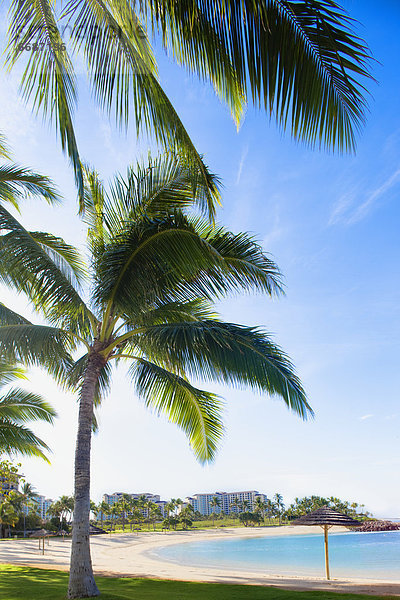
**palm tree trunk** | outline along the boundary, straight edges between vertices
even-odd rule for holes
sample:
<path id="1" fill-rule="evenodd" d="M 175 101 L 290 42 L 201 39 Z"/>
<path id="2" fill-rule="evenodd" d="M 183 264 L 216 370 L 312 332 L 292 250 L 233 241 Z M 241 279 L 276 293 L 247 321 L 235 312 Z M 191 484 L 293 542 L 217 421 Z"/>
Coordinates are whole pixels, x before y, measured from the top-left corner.
<path id="1" fill-rule="evenodd" d="M 100 593 L 96 585 L 94 578 L 90 553 L 89 528 L 90 504 L 90 460 L 93 406 L 96 386 L 100 372 L 105 362 L 103 356 L 92 350 L 89 356 L 80 395 L 79 418 L 75 457 L 75 499 L 73 525 L 69 584 L 67 597 L 71 599 L 93 597 Z"/>

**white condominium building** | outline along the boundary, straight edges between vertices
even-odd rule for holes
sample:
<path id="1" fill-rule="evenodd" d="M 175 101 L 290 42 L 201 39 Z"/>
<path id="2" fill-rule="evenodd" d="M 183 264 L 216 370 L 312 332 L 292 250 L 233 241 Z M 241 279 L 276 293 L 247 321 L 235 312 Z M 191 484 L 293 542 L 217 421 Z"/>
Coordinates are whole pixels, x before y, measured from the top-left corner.
<path id="1" fill-rule="evenodd" d="M 160 499 L 160 495 L 153 494 L 149 493 L 129 493 L 124 495 L 126 495 L 133 499 L 138 499 L 141 497 L 145 497 L 146 501 L 150 501 L 157 505 L 160 509 L 163 517 L 165 516 L 165 506 L 167 502 Z M 112 494 L 103 494 L 103 501 L 111 506 L 115 503 L 120 500 L 124 493 L 120 492 L 115 492 Z M 148 511 L 149 510 L 145 509 L 141 512 L 147 517 L 148 515 Z"/>
<path id="2" fill-rule="evenodd" d="M 53 502 L 53 500 L 46 497 L 42 495 L 38 495 L 31 501 L 31 505 L 37 512 L 42 519 L 45 520 L 49 518 L 49 515 L 47 515 L 47 511 Z M 26 508 L 26 514 L 30 512 L 30 508 L 28 505 Z"/>
<path id="3" fill-rule="evenodd" d="M 184 502 L 192 504 L 194 510 L 199 512 L 203 515 L 211 515 L 214 511 L 217 515 L 222 512 L 226 514 L 236 514 L 244 510 L 254 511 L 256 498 L 260 498 L 265 503 L 267 496 L 254 490 L 250 491 L 228 492 L 221 492 L 197 494 L 186 498 Z M 219 498 L 220 506 L 218 507 L 211 506 L 215 497 Z"/>

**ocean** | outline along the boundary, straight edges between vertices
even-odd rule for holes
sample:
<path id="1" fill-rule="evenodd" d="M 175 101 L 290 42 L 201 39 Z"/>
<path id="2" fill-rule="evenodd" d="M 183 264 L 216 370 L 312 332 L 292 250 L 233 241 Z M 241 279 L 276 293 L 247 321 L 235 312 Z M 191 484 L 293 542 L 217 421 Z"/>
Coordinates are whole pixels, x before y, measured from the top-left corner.
<path id="1" fill-rule="evenodd" d="M 180 564 L 251 571 L 260 571 L 267 574 L 276 574 L 296 576 L 325 576 L 323 534 L 310 534 L 269 537 L 213 540 L 185 543 L 161 548 L 151 553 L 165 560 Z M 350 532 L 329 534 L 329 550 L 331 578 L 362 578 L 400 581 L 400 531 L 361 533 Z"/>

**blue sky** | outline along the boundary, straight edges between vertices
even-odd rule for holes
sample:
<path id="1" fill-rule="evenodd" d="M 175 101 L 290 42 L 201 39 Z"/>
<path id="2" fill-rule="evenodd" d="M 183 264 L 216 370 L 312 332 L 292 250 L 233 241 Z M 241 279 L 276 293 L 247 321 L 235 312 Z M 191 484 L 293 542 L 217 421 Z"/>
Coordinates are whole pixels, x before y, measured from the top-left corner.
<path id="1" fill-rule="evenodd" d="M 103 493 L 117 491 L 161 493 L 162 497 L 183 496 L 203 491 L 257 489 L 271 495 L 279 491 L 288 503 L 296 496 L 315 494 L 334 495 L 364 503 L 370 511 L 382 516 L 398 516 L 400 450 L 399 363 L 399 254 L 400 130 L 399 97 L 400 9 L 396 0 L 383 0 L 378 6 L 370 0 L 355 0 L 344 3 L 352 15 L 364 25 L 358 31 L 368 42 L 376 61 L 373 68 L 378 84 L 370 83 L 370 110 L 355 156 L 340 156 L 308 149 L 281 134 L 269 118 L 249 107 L 239 133 L 225 107 L 221 105 L 210 87 L 202 85 L 159 52 L 161 81 L 209 167 L 224 180 L 223 205 L 218 217 L 230 229 L 251 231 L 276 260 L 285 276 L 286 297 L 276 300 L 250 296 L 228 299 L 218 307 L 226 320 L 265 327 L 293 359 L 317 417 L 306 424 L 288 412 L 281 402 L 242 391 L 213 387 L 226 398 L 226 435 L 215 464 L 202 468 L 196 462 L 183 435 L 172 425 L 146 412 L 132 394 L 122 372 L 117 373 L 113 390 L 100 411 L 100 431 L 93 442 L 92 497 L 97 501 Z M 72 174 L 51 129 L 33 117 L 17 96 L 17 74 L 6 77 L 3 70 L 0 81 L 1 129 L 8 137 L 17 160 L 51 176 L 65 197 L 63 205 L 54 210 L 32 201 L 24 205 L 23 220 L 30 229 L 46 229 L 63 236 L 66 240 L 83 246 L 84 230 L 77 218 Z M 43 374 L 33 371 L 29 388 L 42 391 L 55 405 L 60 416 L 54 429 L 44 426 L 38 428 L 53 450 L 51 467 L 34 460 L 23 460 L 24 474 L 40 492 L 52 497 L 72 491 L 73 456 L 76 425 L 76 401 L 61 392 Z M 125 137 L 91 102 L 84 78 L 80 76 L 80 104 L 77 125 L 81 154 L 107 179 L 147 152 L 147 140 L 136 141 L 133 129 Z M 3 297 L 21 312 L 26 311 L 25 301 L 4 290 Z"/>

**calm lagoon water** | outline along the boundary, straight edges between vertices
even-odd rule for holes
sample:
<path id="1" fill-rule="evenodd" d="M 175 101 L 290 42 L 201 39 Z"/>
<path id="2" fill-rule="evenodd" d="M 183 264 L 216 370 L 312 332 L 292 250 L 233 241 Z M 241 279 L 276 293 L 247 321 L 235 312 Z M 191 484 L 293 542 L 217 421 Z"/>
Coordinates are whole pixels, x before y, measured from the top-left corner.
<path id="1" fill-rule="evenodd" d="M 313 534 L 311 535 L 294 535 L 271 537 L 232 539 L 192 542 L 162 548 L 152 553 L 165 560 L 185 565 L 235 569 L 285 575 L 293 575 L 324 576 L 324 550 L 323 535 Z M 329 535 L 329 548 L 331 576 L 339 578 L 354 577 L 389 580 L 400 580 L 400 531 L 369 533 L 342 533 Z"/>

